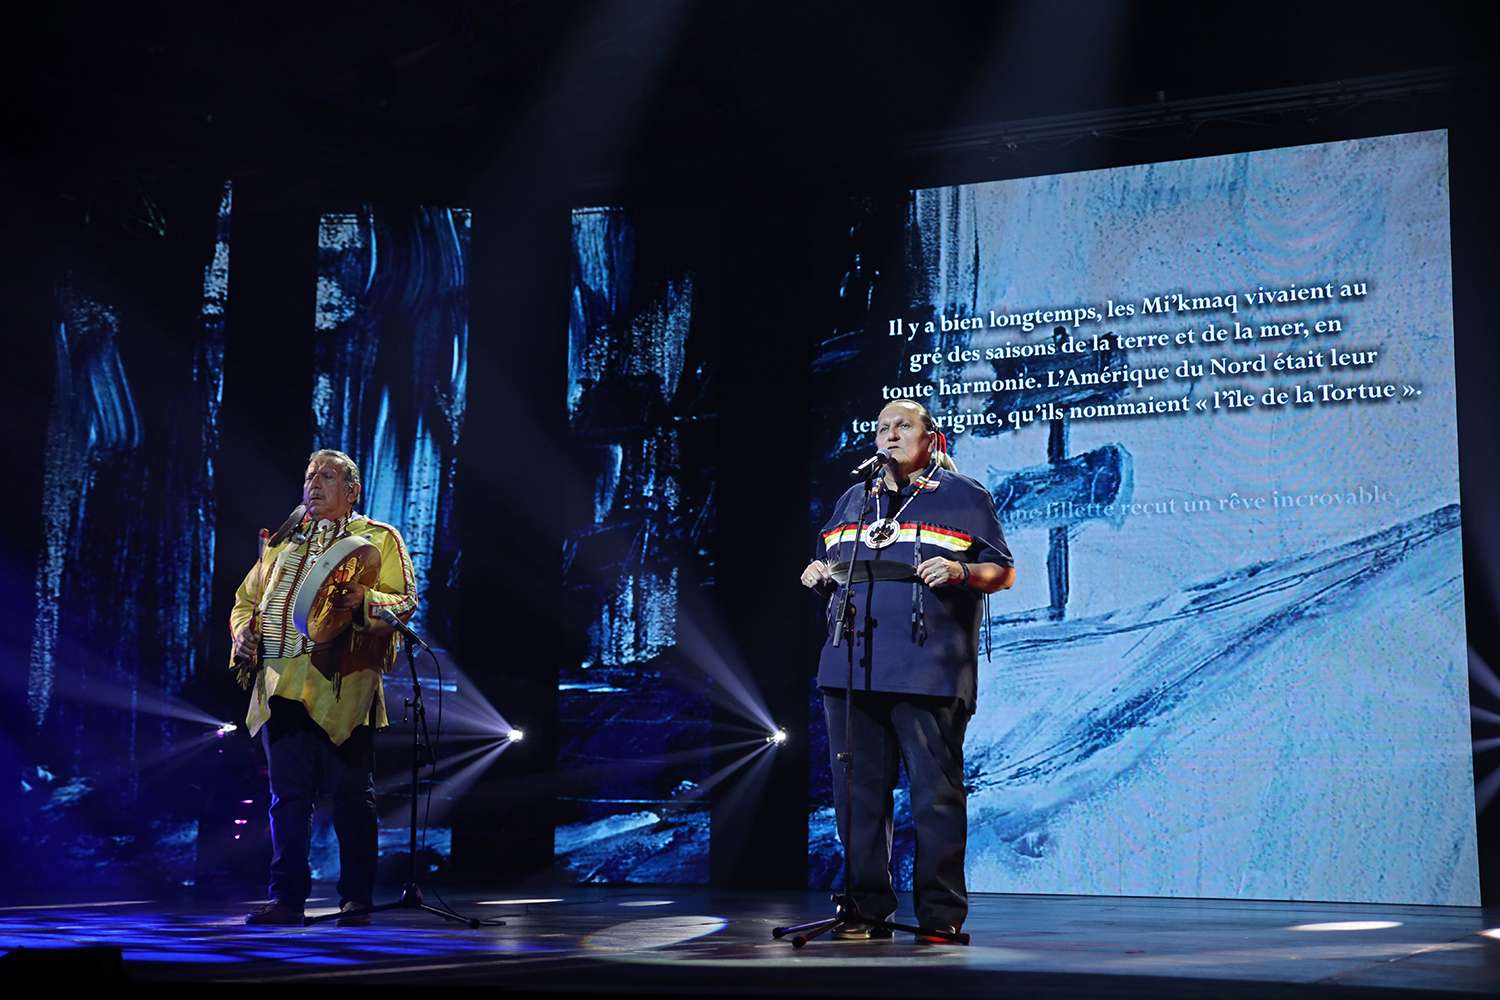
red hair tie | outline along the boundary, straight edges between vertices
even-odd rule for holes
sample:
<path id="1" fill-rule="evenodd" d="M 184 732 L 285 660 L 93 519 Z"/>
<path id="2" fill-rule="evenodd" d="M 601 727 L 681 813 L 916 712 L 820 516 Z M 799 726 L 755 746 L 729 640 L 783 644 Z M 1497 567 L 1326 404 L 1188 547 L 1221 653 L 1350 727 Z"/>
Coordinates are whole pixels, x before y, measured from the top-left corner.
<path id="1" fill-rule="evenodd" d="M 947 439 L 944 433 L 940 431 L 937 432 L 937 441 L 940 452 L 948 453 L 948 444 Z"/>

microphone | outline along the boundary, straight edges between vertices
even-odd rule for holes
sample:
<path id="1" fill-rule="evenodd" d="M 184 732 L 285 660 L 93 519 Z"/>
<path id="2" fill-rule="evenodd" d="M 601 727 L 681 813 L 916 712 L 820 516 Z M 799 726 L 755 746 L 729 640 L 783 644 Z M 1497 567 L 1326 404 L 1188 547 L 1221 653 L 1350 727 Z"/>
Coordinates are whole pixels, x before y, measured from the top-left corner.
<path id="1" fill-rule="evenodd" d="M 374 610 L 374 615 L 404 635 L 411 641 L 431 652 L 431 647 L 422 639 L 418 633 L 404 622 L 394 613 L 386 608 L 379 608 Z"/>
<path id="2" fill-rule="evenodd" d="M 882 466 L 890 464 L 894 461 L 886 448 L 879 448 L 874 454 L 850 471 L 851 478 L 858 478 L 873 473 Z"/>
<path id="3" fill-rule="evenodd" d="M 306 514 L 306 505 L 298 504 L 278 530 L 266 542 L 266 547 L 274 547 L 283 541 L 300 525 Z"/>

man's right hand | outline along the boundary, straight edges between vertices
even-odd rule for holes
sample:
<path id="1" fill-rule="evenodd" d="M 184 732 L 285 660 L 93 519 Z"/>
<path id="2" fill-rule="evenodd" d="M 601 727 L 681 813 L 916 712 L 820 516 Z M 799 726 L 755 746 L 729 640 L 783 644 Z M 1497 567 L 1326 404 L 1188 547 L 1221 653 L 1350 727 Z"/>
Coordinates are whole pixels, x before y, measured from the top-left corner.
<path id="1" fill-rule="evenodd" d="M 802 585 L 811 589 L 817 589 L 833 582 L 832 576 L 826 563 L 820 560 L 813 560 L 804 570 L 801 576 Z"/>
<path id="2" fill-rule="evenodd" d="M 232 658 L 236 663 L 254 664 L 258 658 L 258 649 L 259 637 L 257 629 L 252 623 L 233 636 Z"/>

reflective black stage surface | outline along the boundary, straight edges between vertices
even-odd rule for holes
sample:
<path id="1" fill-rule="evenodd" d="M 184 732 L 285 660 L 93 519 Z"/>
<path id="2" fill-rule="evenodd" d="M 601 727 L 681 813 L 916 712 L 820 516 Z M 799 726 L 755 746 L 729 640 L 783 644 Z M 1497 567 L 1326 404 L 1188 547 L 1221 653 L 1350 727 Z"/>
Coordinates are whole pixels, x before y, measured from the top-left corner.
<path id="1" fill-rule="evenodd" d="M 1500 913 L 1463 908 L 1075 897 L 977 895 L 973 900 L 970 947 L 917 945 L 909 938 L 854 942 L 814 941 L 801 951 L 771 939 L 770 928 L 823 914 L 829 905 L 821 893 L 723 893 L 704 890 L 572 888 L 540 895 L 449 890 L 447 903 L 480 919 L 502 918 L 507 925 L 472 930 L 409 910 L 383 914 L 369 927 L 246 928 L 241 915 L 256 900 L 95 899 L 64 904 L 38 902 L 0 906 L 0 967 L 11 980 L 33 968 L 58 985 L 100 974 L 99 965 L 30 949 L 118 948 L 129 980 L 185 986 L 216 983 L 497 985 L 512 993 L 720 994 L 765 996 L 1122 997 L 1410 996 L 1436 993 L 1500 995 Z M 308 913 L 330 912 L 337 899 L 323 886 Z"/>

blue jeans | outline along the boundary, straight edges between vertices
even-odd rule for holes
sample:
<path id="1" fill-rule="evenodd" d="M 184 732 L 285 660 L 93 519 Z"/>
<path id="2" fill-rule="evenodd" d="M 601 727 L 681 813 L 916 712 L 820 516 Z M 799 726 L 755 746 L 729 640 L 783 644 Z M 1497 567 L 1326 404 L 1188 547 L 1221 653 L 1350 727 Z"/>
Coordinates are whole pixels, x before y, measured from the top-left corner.
<path id="1" fill-rule="evenodd" d="M 270 897 L 295 909 L 304 905 L 312 886 L 309 858 L 314 803 L 321 793 L 332 794 L 334 826 L 339 845 L 340 875 L 337 887 L 341 900 L 367 904 L 372 900 L 376 868 L 378 841 L 373 769 L 373 736 L 370 726 L 359 726 L 342 745 L 335 746 L 325 732 L 311 720 L 301 702 L 272 697 L 270 719 L 259 733 L 267 760 L 271 802 L 269 811 L 273 854 L 270 873 Z"/>

